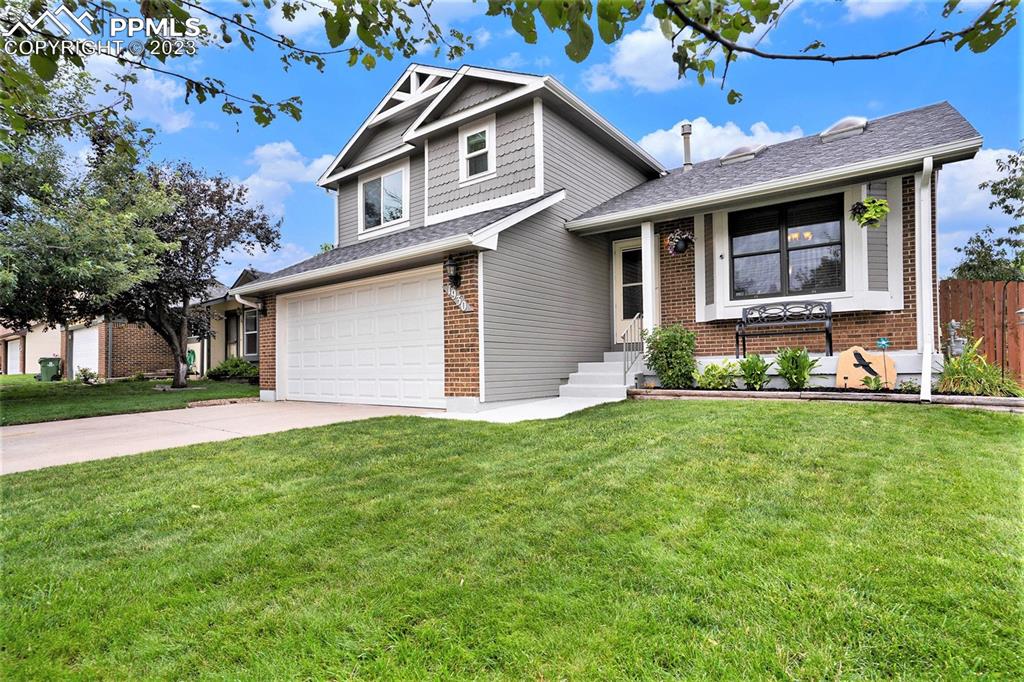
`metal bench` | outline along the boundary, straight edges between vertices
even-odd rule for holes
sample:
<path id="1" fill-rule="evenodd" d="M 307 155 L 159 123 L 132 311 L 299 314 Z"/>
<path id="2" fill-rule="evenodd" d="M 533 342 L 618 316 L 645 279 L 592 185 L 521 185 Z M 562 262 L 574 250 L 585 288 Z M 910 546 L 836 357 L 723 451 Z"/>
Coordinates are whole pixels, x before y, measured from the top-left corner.
<path id="1" fill-rule="evenodd" d="M 765 304 L 743 308 L 741 318 L 736 327 L 736 357 L 742 357 L 746 356 L 746 338 L 791 335 L 800 335 L 819 330 L 812 328 L 820 326 L 825 338 L 826 353 L 829 357 L 833 354 L 832 343 L 832 303 L 817 301 L 791 301 L 793 302 Z"/>

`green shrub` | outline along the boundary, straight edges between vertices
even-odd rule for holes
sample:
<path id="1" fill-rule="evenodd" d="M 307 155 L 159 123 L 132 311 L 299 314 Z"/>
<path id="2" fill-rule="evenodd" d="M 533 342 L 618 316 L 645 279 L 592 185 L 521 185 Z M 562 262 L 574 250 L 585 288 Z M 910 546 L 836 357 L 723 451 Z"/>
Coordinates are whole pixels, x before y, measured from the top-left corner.
<path id="1" fill-rule="evenodd" d="M 882 391 L 885 387 L 885 381 L 879 376 L 870 376 L 870 375 L 862 378 L 861 382 L 864 387 L 872 391 Z"/>
<path id="2" fill-rule="evenodd" d="M 801 390 L 808 387 L 812 370 L 819 364 L 817 359 L 811 359 L 806 348 L 781 348 L 776 351 L 776 362 L 779 375 L 784 378 L 791 390 Z"/>
<path id="3" fill-rule="evenodd" d="M 920 383 L 913 379 L 907 379 L 899 383 L 897 390 L 902 393 L 913 394 L 920 393 L 921 387 Z"/>
<path id="4" fill-rule="evenodd" d="M 985 356 L 978 351 L 982 339 L 980 338 L 966 346 L 962 355 L 958 357 L 950 357 L 946 359 L 937 387 L 938 392 L 943 393 L 966 395 L 1004 397 L 1024 397 L 1024 391 L 1017 385 L 1012 376 L 1003 377 L 1000 367 L 988 362 Z"/>
<path id="5" fill-rule="evenodd" d="M 92 385 L 97 383 L 99 377 L 97 372 L 84 367 L 78 367 L 75 376 L 76 380 L 80 383 Z"/>
<path id="6" fill-rule="evenodd" d="M 696 380 L 697 386 L 702 389 L 723 390 L 735 388 L 735 381 L 738 375 L 738 367 L 736 363 L 727 360 L 719 364 L 710 364 L 705 367 L 703 372 L 699 373 Z"/>
<path id="7" fill-rule="evenodd" d="M 739 362 L 739 370 L 742 376 L 744 384 L 747 389 L 756 391 L 765 389 L 769 381 L 768 372 L 773 363 L 765 360 L 758 354 L 754 353 L 747 356 Z"/>
<path id="8" fill-rule="evenodd" d="M 645 358 L 648 367 L 658 375 L 662 387 L 670 389 L 690 388 L 693 384 L 696 370 L 695 352 L 696 334 L 679 325 L 657 327 L 652 333 L 644 332 L 643 337 L 647 348 Z"/>
<path id="9" fill-rule="evenodd" d="M 140 382 L 147 381 L 147 378 L 143 372 L 139 371 L 132 374 L 127 380 L 135 382 Z"/>
<path id="10" fill-rule="evenodd" d="M 259 374 L 258 367 L 239 357 L 232 357 L 225 360 L 217 366 L 207 372 L 207 378 L 217 381 L 221 381 L 231 379 L 244 379 L 249 380 L 258 378 Z"/>

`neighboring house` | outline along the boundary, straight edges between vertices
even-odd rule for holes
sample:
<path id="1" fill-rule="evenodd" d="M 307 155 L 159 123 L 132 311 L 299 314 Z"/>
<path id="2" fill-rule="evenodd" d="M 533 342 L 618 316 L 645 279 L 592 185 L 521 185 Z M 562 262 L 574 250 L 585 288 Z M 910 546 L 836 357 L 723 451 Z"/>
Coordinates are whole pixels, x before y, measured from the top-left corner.
<path id="1" fill-rule="evenodd" d="M 61 329 L 48 329 L 42 324 L 35 324 L 28 328 L 19 330 L 0 329 L 0 356 L 2 364 L 2 374 L 29 374 L 34 375 L 40 372 L 39 358 L 59 357 L 61 345 Z"/>
<path id="2" fill-rule="evenodd" d="M 473 67 L 454 70 L 416 65 L 409 67 L 318 180 L 335 198 L 334 249 L 229 291 L 260 305 L 259 347 L 261 398 L 477 409 L 481 403 L 559 395 L 623 395 L 625 384 L 620 350 L 622 334 L 630 327 L 680 323 L 698 331 L 698 352 L 705 356 L 732 356 L 735 324 L 743 307 L 762 302 L 812 299 L 832 302 L 836 350 L 855 344 L 872 347 L 879 336 L 889 337 L 904 374 L 931 367 L 936 343 L 934 178 L 943 164 L 973 157 L 982 144 L 978 132 L 947 102 L 873 120 L 846 119 L 830 131 L 669 171 L 554 79 Z M 865 230 L 848 217 L 850 204 L 868 195 L 885 197 L 893 208 L 882 228 Z M 751 342 L 752 351 L 799 344 L 822 352 L 821 334 Z M 667 253 L 667 237 L 677 229 L 692 233 L 694 245 L 680 256 Z"/>
<path id="3" fill-rule="evenodd" d="M 258 340 L 260 317 L 257 304 L 246 305 L 228 293 L 229 288 L 243 286 L 269 274 L 250 268 L 245 268 L 230 287 L 220 284 L 208 293 L 207 298 L 201 303 L 211 308 L 211 334 L 205 338 L 190 337 L 188 348 L 195 354 L 194 370 L 196 374 L 205 375 L 210 368 L 215 367 L 229 357 L 241 357 L 254 364 L 259 363 Z"/>
<path id="4" fill-rule="evenodd" d="M 74 378 L 81 367 L 95 372 L 100 379 L 111 379 L 126 378 L 138 373 L 151 374 L 167 373 L 173 366 L 173 356 L 165 341 L 147 325 L 141 325 L 118 320 L 102 320 L 98 319 L 86 324 L 71 325 L 63 330 L 61 354 L 66 378 Z"/>

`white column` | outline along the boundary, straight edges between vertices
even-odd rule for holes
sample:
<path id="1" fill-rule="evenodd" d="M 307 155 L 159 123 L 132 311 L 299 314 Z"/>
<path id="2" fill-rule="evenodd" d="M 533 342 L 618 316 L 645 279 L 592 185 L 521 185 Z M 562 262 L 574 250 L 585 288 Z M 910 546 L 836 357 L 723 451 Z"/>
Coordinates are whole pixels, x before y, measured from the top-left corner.
<path id="1" fill-rule="evenodd" d="M 916 198 L 918 203 L 916 234 L 918 273 L 917 279 L 922 360 L 920 400 L 924 402 L 931 402 L 931 375 L 934 337 L 935 337 L 933 268 L 932 253 L 932 205 L 931 201 L 933 161 L 931 156 L 923 160 L 923 167 Z"/>
<path id="2" fill-rule="evenodd" d="M 654 222 L 646 221 L 641 224 L 642 278 L 643 326 L 649 333 L 658 325 L 656 301 L 656 270 L 658 259 L 657 242 L 654 230 Z"/>

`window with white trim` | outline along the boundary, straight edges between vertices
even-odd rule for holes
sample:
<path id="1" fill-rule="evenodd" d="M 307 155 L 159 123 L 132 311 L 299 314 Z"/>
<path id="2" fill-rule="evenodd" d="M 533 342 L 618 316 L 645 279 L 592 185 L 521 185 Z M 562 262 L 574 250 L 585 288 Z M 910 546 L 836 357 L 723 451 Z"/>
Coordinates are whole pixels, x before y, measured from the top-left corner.
<path id="1" fill-rule="evenodd" d="M 361 176 L 359 184 L 359 231 L 364 232 L 398 225 L 408 221 L 409 185 L 408 179 L 409 165 L 405 160 L 402 164 L 385 168 L 373 174 Z"/>
<path id="2" fill-rule="evenodd" d="M 478 181 L 495 175 L 495 119 L 493 115 L 483 120 L 476 121 L 459 129 L 460 182 Z"/>
<path id="3" fill-rule="evenodd" d="M 258 356 L 258 311 L 251 308 L 246 308 L 243 314 L 244 355 L 247 357 L 253 357 Z"/>

